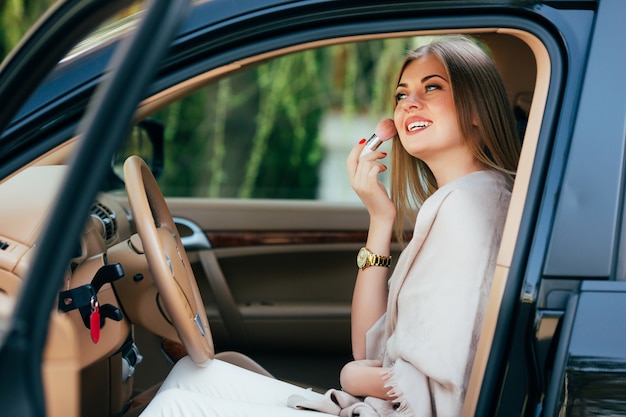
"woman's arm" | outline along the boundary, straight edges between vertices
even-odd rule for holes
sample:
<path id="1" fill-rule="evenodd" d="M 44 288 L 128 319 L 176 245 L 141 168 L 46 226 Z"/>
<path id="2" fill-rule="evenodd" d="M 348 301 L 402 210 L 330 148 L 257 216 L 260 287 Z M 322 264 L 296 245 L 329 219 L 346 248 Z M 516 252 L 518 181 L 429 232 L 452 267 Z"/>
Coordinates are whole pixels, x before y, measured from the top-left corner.
<path id="1" fill-rule="evenodd" d="M 366 359 L 366 333 L 383 314 L 386 310 L 388 293 L 388 275 L 389 271 L 387 267 L 371 266 L 358 271 L 353 293 L 351 316 L 351 335 L 353 356 L 355 360 Z M 390 254 L 391 227 L 378 227 L 371 221 L 366 247 L 375 254 L 385 256 Z"/>
<path id="2" fill-rule="evenodd" d="M 384 185 L 379 182 L 378 175 L 388 168 L 378 160 L 387 156 L 382 152 L 372 152 L 360 158 L 363 143 L 359 143 L 352 150 L 347 160 L 347 167 L 351 185 L 366 207 L 370 216 L 370 223 L 366 247 L 372 252 L 378 255 L 386 256 L 390 254 L 390 245 L 396 213 L 395 207 L 388 195 Z M 353 294 L 352 307 L 352 346 L 354 359 L 365 359 L 366 345 L 365 334 L 386 310 L 388 290 L 387 286 L 388 274 L 388 267 L 371 266 L 358 272 Z"/>
<path id="3" fill-rule="evenodd" d="M 359 397 L 364 397 L 369 396 L 389 400 L 393 400 L 396 398 L 389 395 L 389 388 L 385 386 L 385 376 L 391 369 L 381 367 L 379 361 L 362 360 L 350 362 L 344 366 L 341 372 L 340 379 L 342 389 L 352 395 Z"/>

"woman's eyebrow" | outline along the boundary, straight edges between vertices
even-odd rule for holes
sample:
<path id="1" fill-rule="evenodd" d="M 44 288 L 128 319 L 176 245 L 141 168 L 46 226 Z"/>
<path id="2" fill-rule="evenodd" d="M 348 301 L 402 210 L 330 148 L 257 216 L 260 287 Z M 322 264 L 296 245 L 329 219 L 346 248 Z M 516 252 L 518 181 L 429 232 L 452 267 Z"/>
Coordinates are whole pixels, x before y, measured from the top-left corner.
<path id="1" fill-rule="evenodd" d="M 432 74 L 422 78 L 420 81 L 422 84 L 435 77 L 437 77 L 445 81 L 446 82 L 448 82 L 448 80 L 442 76 L 438 74 Z M 407 83 L 401 82 L 399 82 L 396 88 L 403 87 L 407 87 L 408 85 Z"/>
<path id="2" fill-rule="evenodd" d="M 426 76 L 421 79 L 421 83 L 424 83 L 430 79 L 436 77 L 440 78 L 445 81 L 447 82 L 447 80 L 445 78 L 438 74 L 434 74 Z"/>

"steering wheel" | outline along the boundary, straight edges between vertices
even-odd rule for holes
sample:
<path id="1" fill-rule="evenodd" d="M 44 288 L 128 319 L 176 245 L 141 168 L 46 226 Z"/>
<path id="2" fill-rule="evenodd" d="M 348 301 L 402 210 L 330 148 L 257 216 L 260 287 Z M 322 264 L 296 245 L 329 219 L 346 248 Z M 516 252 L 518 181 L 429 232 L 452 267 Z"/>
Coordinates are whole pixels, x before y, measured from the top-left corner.
<path id="1" fill-rule="evenodd" d="M 178 232 L 164 198 L 151 171 L 144 161 L 139 156 L 131 156 L 124 162 L 124 175 L 131 212 L 154 280 L 165 309 L 192 361 L 199 366 L 206 366 L 214 357 L 214 346 L 205 308 L 189 261 Z"/>

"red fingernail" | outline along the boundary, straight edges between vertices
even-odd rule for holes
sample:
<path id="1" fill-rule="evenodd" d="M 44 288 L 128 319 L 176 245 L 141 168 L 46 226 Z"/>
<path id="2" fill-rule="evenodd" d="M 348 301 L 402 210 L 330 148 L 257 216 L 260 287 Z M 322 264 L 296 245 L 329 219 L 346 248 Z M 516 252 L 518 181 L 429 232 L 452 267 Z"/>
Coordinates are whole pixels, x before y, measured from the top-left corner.
<path id="1" fill-rule="evenodd" d="M 364 138 L 360 140 L 359 143 L 360 144 L 362 144 L 366 142 L 366 139 Z"/>
<path id="2" fill-rule="evenodd" d="M 387 156 L 387 152 L 383 152 L 381 153 L 385 156 Z"/>

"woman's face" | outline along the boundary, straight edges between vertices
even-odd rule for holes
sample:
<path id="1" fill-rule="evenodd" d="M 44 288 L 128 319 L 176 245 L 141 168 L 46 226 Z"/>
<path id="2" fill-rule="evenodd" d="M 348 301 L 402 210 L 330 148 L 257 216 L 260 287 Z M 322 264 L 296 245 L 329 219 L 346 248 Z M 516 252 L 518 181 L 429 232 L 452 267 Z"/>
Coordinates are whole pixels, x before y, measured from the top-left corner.
<path id="1" fill-rule="evenodd" d="M 415 157 L 421 159 L 432 169 L 441 163 L 445 166 L 461 157 L 465 159 L 471 154 L 461 133 L 458 122 L 456 109 L 454 105 L 451 87 L 445 67 L 437 57 L 430 55 L 413 60 L 404 70 L 396 90 L 396 107 L 394 113 L 394 121 L 402 144 L 406 151 Z"/>

